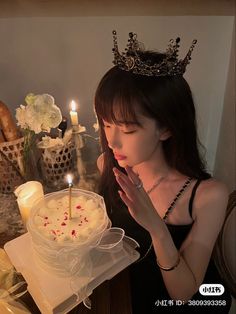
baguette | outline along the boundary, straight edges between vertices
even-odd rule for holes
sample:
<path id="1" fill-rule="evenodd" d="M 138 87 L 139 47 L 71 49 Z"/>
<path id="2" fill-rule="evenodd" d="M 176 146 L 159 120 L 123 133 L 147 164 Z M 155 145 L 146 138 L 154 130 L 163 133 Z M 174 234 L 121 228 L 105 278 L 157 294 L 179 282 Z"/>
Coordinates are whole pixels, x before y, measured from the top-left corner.
<path id="1" fill-rule="evenodd" d="M 0 128 L 0 143 L 6 142 L 5 141 L 5 139 L 1 130 Z"/>
<path id="2" fill-rule="evenodd" d="M 3 136 L 6 140 L 7 141 L 11 141 L 15 140 L 19 138 L 19 134 L 16 123 L 12 117 L 11 113 L 7 106 L 0 100 L 0 129 L 2 130 Z"/>

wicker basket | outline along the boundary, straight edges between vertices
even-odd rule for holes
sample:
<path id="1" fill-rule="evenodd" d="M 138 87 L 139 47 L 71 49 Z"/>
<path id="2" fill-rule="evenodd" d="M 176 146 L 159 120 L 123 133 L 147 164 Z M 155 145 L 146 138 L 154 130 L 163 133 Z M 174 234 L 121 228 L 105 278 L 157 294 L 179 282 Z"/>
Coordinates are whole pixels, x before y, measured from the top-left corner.
<path id="1" fill-rule="evenodd" d="M 16 187 L 24 182 L 24 179 L 21 174 L 23 169 L 23 152 L 24 138 L 22 138 L 12 141 L 0 143 L 0 193 L 12 193 Z"/>
<path id="2" fill-rule="evenodd" d="M 75 147 L 73 142 L 69 142 L 68 144 L 61 148 L 56 149 L 52 148 L 46 148 L 42 149 L 42 153 L 40 165 L 42 174 L 45 184 L 49 187 L 59 189 L 64 187 L 68 185 L 65 179 L 66 174 L 73 171 L 74 167 L 74 161 Z"/>

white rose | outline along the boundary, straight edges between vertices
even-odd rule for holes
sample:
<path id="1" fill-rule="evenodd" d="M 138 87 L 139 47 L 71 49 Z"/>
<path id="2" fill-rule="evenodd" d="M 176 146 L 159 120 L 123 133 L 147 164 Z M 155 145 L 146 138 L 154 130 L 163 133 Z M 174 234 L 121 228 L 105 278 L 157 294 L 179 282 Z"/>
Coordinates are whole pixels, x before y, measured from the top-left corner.
<path id="1" fill-rule="evenodd" d="M 26 120 L 26 107 L 22 105 L 20 105 L 20 107 L 16 109 L 16 118 L 18 122 L 17 121 L 17 125 L 24 129 L 28 127 Z"/>
<path id="2" fill-rule="evenodd" d="M 59 125 L 62 120 L 62 117 L 60 109 L 55 105 L 54 105 L 50 107 L 47 114 L 46 113 L 43 119 L 43 124 L 42 122 L 43 127 L 55 128 Z"/>
<path id="3" fill-rule="evenodd" d="M 37 134 L 41 132 L 42 130 L 42 122 L 40 113 L 39 113 L 35 111 L 35 107 L 32 105 L 27 105 L 26 108 L 26 118 L 27 124 L 29 129 L 33 131 Z"/>
<path id="4" fill-rule="evenodd" d="M 25 97 L 25 101 L 27 105 L 32 104 L 33 104 L 37 96 L 37 95 L 32 94 L 34 93 L 30 93 L 26 95 L 28 96 Z"/>
<path id="5" fill-rule="evenodd" d="M 36 110 L 38 111 L 45 112 L 45 114 L 48 110 L 48 108 L 52 107 L 54 104 L 54 99 L 51 95 L 45 94 L 41 94 L 43 95 L 37 95 L 37 96 L 33 104 L 34 105 Z"/>

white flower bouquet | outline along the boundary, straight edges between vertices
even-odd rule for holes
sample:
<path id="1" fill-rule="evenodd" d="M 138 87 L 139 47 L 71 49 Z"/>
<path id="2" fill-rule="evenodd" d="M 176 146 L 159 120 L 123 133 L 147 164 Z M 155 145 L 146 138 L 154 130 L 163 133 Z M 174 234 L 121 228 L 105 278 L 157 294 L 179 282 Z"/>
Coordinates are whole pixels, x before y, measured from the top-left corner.
<path id="1" fill-rule="evenodd" d="M 62 117 L 60 109 L 55 103 L 53 96 L 47 94 L 37 95 L 31 93 L 26 96 L 25 101 L 26 105 L 20 105 L 20 107 L 16 109 L 16 113 L 17 125 L 21 127 L 23 133 L 24 139 L 24 146 L 23 157 L 24 171 L 26 170 L 26 166 L 29 158 L 30 149 L 31 150 L 35 143 L 35 134 L 39 134 L 41 132 L 50 132 L 51 128 L 55 128 L 59 125 L 62 120 Z"/>
<path id="2" fill-rule="evenodd" d="M 16 118 L 20 127 L 25 130 L 30 130 L 37 134 L 43 131 L 50 132 L 50 128 L 55 128 L 59 125 L 62 120 L 61 112 L 58 106 L 54 102 L 54 98 L 50 95 L 47 94 L 37 95 L 30 93 L 25 98 L 26 105 L 20 105 L 20 107 L 16 109 Z"/>

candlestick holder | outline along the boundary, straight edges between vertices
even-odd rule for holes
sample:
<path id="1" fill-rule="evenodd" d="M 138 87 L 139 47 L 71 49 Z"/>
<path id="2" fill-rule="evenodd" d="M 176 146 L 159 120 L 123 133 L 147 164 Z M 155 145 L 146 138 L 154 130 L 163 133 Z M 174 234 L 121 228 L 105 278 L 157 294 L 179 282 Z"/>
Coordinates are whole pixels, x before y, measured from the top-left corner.
<path id="1" fill-rule="evenodd" d="M 50 148 L 40 147 L 42 151 L 40 162 L 42 177 L 47 187 L 54 190 L 58 190 L 66 187 L 66 183 L 65 178 L 66 174 L 73 172 L 74 167 L 75 149 L 75 145 L 74 141 L 70 141 L 63 146 L 54 147 Z"/>

